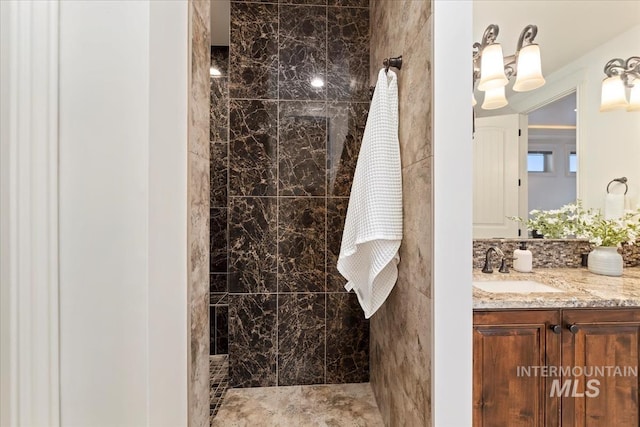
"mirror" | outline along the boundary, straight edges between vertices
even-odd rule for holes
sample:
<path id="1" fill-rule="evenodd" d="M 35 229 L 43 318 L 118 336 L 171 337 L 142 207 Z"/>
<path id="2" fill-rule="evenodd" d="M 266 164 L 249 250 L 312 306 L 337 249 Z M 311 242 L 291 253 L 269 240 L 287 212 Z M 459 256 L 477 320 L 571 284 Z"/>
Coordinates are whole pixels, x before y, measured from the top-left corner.
<path id="1" fill-rule="evenodd" d="M 527 217 L 529 210 L 536 208 L 549 209 L 572 196 L 567 193 L 560 197 L 550 190 L 555 189 L 551 173 L 567 175 L 565 184 L 574 180 L 575 195 L 589 208 L 602 208 L 607 185 L 612 179 L 627 176 L 629 188 L 626 200 L 627 208 L 639 207 L 640 179 L 640 113 L 621 111 L 601 113 L 599 107 L 604 64 L 613 58 L 626 58 L 640 55 L 640 2 L 620 1 L 503 1 L 477 0 L 473 3 L 474 41 L 479 41 L 488 24 L 497 24 L 500 29 L 496 42 L 501 43 L 505 56 L 514 53 L 520 32 L 528 24 L 538 25 L 536 41 L 540 47 L 545 85 L 530 92 L 515 92 L 511 89 L 515 78 L 511 78 L 506 90 L 507 106 L 496 110 L 481 109 L 484 93 L 475 90 L 476 135 L 474 142 L 474 237 L 518 237 L 518 229 L 506 216 Z M 488 141 L 486 132 L 509 132 L 495 123 L 501 116 L 514 126 L 520 135 L 508 143 L 519 147 L 512 153 L 496 151 L 497 143 Z M 573 98 L 575 102 L 575 124 L 558 121 L 557 113 L 548 113 L 560 105 L 571 104 Z M 483 120 L 493 120 L 482 136 Z M 550 140 L 562 140 L 562 147 L 549 144 Z M 529 172 L 528 159 L 532 166 L 542 172 Z M 549 152 L 556 154 L 552 163 Z M 526 230 L 520 230 L 524 238 Z"/>

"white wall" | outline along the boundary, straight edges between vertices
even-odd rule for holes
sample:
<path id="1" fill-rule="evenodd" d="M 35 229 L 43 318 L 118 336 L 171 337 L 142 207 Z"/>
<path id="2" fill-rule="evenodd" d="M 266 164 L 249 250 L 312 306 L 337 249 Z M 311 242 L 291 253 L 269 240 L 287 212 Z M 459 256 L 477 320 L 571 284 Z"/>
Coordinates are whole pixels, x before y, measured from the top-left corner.
<path id="1" fill-rule="evenodd" d="M 187 371 L 190 338 L 187 275 L 188 262 L 187 257 L 187 193 L 188 65 L 191 61 L 189 53 L 188 8 L 187 2 L 161 2 L 150 0 L 149 93 L 149 156 L 148 241 L 149 271 L 147 291 L 149 308 L 147 322 L 149 355 L 148 360 L 149 379 L 147 405 L 149 409 L 147 425 L 173 427 L 187 424 L 187 394 L 188 390 Z"/>
<path id="2" fill-rule="evenodd" d="M 636 56 L 640 53 L 640 24 L 615 38 L 604 43 L 587 54 L 547 77 L 547 85 L 531 93 L 514 96 L 511 101 L 514 108 L 518 111 L 528 111 L 574 88 L 578 87 L 577 135 L 578 165 L 578 197 L 582 199 L 587 207 L 602 208 L 607 183 L 614 178 L 625 176 L 629 179 L 628 201 L 634 206 L 639 202 L 640 184 L 640 113 L 621 111 L 603 113 L 599 112 L 601 83 L 604 76 L 603 67 L 609 59 Z"/>
<path id="3" fill-rule="evenodd" d="M 187 40 L 187 2 L 154 2 L 150 0 L 134 2 L 62 2 L 60 9 L 60 324 L 61 421 L 64 426 L 105 426 L 186 425 L 187 330 L 186 242 Z"/>
<path id="4" fill-rule="evenodd" d="M 433 376 L 432 389 L 433 425 L 440 427 L 472 426 L 472 297 L 471 282 L 472 266 L 470 250 L 472 239 L 472 126 L 469 94 L 471 90 L 470 72 L 472 52 L 472 1 L 435 0 L 434 4 L 433 57 L 433 130 L 434 134 L 433 147 L 434 262 L 433 269 Z M 459 84 L 466 81 L 470 84 Z"/>

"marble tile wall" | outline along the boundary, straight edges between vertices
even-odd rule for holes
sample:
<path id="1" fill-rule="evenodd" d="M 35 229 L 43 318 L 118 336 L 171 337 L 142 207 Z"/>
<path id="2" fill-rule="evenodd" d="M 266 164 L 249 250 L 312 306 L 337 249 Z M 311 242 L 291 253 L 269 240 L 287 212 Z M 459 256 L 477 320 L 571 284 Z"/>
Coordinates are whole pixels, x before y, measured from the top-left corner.
<path id="1" fill-rule="evenodd" d="M 360 382 L 369 381 L 369 328 L 354 294 L 346 293 L 343 280 L 335 269 L 351 183 L 368 110 L 369 0 L 307 0 L 233 1 L 231 5 L 231 43 L 229 49 L 229 106 L 228 181 L 226 211 L 228 225 L 229 355 L 231 387 L 245 387 Z M 212 268 L 221 268 L 222 263 L 212 259 Z M 222 159 L 224 151 L 221 147 L 217 152 Z"/>
<path id="2" fill-rule="evenodd" d="M 376 0 L 371 2 L 371 34 L 370 78 L 373 85 L 385 57 L 403 55 L 403 68 L 398 72 L 399 98 L 399 136 L 402 162 L 404 227 L 397 284 L 385 303 L 371 318 L 371 382 L 385 426 L 431 426 L 431 324 L 432 204 L 432 183 L 431 50 L 432 25 L 431 0 Z"/>
<path id="3" fill-rule="evenodd" d="M 229 206 L 228 201 L 229 153 L 229 48 L 225 46 L 212 46 L 210 50 L 211 67 L 217 69 L 220 75 L 209 75 L 210 99 L 210 132 L 209 137 L 210 159 L 210 273 L 209 287 L 210 297 L 209 314 L 210 336 L 210 355 L 228 354 L 228 259 L 229 253 L 228 234 Z"/>
<path id="4" fill-rule="evenodd" d="M 189 262 L 188 275 L 188 295 L 190 319 L 190 352 L 188 362 L 188 425 L 202 427 L 209 424 L 210 401 L 209 364 L 210 341 L 209 302 L 210 236 L 210 161 L 209 138 L 210 131 L 209 112 L 210 95 L 209 78 L 209 48 L 210 2 L 205 0 L 189 0 L 191 72 L 189 94 L 188 163 L 188 258 Z"/>

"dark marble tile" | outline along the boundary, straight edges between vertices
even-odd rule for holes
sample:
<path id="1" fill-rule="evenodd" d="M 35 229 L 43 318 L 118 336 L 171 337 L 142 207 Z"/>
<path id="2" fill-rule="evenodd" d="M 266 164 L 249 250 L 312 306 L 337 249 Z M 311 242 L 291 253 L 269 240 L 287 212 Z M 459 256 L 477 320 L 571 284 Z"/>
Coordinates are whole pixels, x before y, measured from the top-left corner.
<path id="1" fill-rule="evenodd" d="M 337 270 L 337 263 L 340 251 L 343 229 L 349 200 L 346 198 L 327 198 L 327 258 L 326 256 L 327 279 L 326 287 L 328 292 L 347 292 L 344 287 L 347 281 Z"/>
<path id="2" fill-rule="evenodd" d="M 215 349 L 216 335 L 216 329 L 215 325 L 216 321 L 216 311 L 214 306 L 210 305 L 209 308 L 209 334 L 210 338 L 209 355 L 213 355 L 217 354 Z"/>
<path id="3" fill-rule="evenodd" d="M 327 99 L 332 100 L 359 101 L 367 102 L 369 98 L 369 9 L 356 8 L 328 7 L 328 28 L 327 47 L 328 51 L 327 78 Z"/>
<path id="4" fill-rule="evenodd" d="M 229 138 L 228 133 L 228 109 L 229 105 L 228 86 L 228 82 L 227 78 L 218 78 L 210 77 L 210 127 L 209 142 L 216 143 L 227 142 Z"/>
<path id="5" fill-rule="evenodd" d="M 229 292 L 237 293 L 276 292 L 276 280 L 277 264 L 276 260 L 277 250 L 277 204 L 275 198 L 255 198 L 232 198 L 230 203 L 229 246 Z"/>
<path id="6" fill-rule="evenodd" d="M 295 292 L 314 292 L 316 293 L 325 291 L 325 272 L 319 268 L 307 271 L 295 271 L 283 273 L 278 273 L 278 288 L 280 293 Z"/>
<path id="7" fill-rule="evenodd" d="M 228 354 L 228 342 L 229 338 L 228 317 L 228 306 L 215 306 L 215 354 Z"/>
<path id="8" fill-rule="evenodd" d="M 229 69 L 229 46 L 211 46 L 211 66 L 214 67 L 220 71 L 222 77 L 227 77 Z"/>
<path id="9" fill-rule="evenodd" d="M 230 12 L 231 25 L 230 32 L 230 58 L 229 85 L 231 98 L 263 99 L 276 99 L 278 92 L 278 4 L 264 4 L 232 2 Z"/>
<path id="10" fill-rule="evenodd" d="M 308 5 L 320 5 L 322 6 L 327 5 L 327 0 L 276 0 L 280 2 L 278 3 L 285 4 L 289 4 Z"/>
<path id="11" fill-rule="evenodd" d="M 282 386 L 293 385 L 316 384 L 324 383 L 325 354 L 325 294 L 286 294 L 278 295 L 278 385 Z"/>
<path id="12" fill-rule="evenodd" d="M 277 288 L 277 273 L 274 271 L 265 271 L 256 269 L 254 265 L 241 271 L 231 271 L 229 274 L 229 288 L 231 293 L 244 293 L 267 292 L 275 292 Z M 229 256 L 233 258 L 233 254 Z M 232 270 L 235 267 L 231 266 Z"/>
<path id="13" fill-rule="evenodd" d="M 228 306 L 228 294 L 229 293 L 226 292 L 222 293 L 211 293 L 210 296 L 210 305 L 223 305 Z"/>
<path id="14" fill-rule="evenodd" d="M 279 99 L 314 100 L 324 100 L 326 96 L 326 70 L 327 66 L 326 57 L 326 8 L 317 6 L 295 5 L 280 5 L 279 45 Z M 311 82 L 317 79 L 323 83 L 319 86 L 314 86 Z"/>
<path id="15" fill-rule="evenodd" d="M 370 8 L 369 7 L 369 0 L 328 0 L 328 5 L 331 6 L 356 7 Z"/>
<path id="16" fill-rule="evenodd" d="M 231 100 L 230 107 L 229 187 L 230 196 L 275 196 L 277 189 L 277 157 L 278 109 L 276 101 L 261 101 Z"/>
<path id="17" fill-rule="evenodd" d="M 360 383 L 369 381 L 369 321 L 365 318 L 355 293 L 329 293 L 327 297 L 327 331 L 326 336 L 327 344 L 326 351 L 327 375 L 326 382 L 331 384 L 342 383 Z"/>
<path id="18" fill-rule="evenodd" d="M 225 273 L 210 273 L 210 294 L 223 293 L 228 292 L 227 281 L 229 276 Z"/>
<path id="19" fill-rule="evenodd" d="M 369 105 L 365 103 L 353 103 L 329 102 L 327 108 L 328 112 L 327 129 L 328 138 L 327 143 L 327 196 L 335 196 L 348 197 L 350 193 L 360 148 L 366 123 Z"/>
<path id="20" fill-rule="evenodd" d="M 303 102 L 281 101 L 279 116 L 279 195 L 312 196 L 325 196 L 326 190 L 326 106 L 324 102 Z"/>
<path id="21" fill-rule="evenodd" d="M 212 208 L 210 211 L 210 273 L 227 273 L 227 253 L 228 249 L 227 228 L 228 212 L 227 208 Z"/>
<path id="22" fill-rule="evenodd" d="M 281 198 L 279 202 L 278 227 L 278 262 L 279 292 L 325 292 L 325 235 L 326 213 L 324 198 Z"/>
<path id="23" fill-rule="evenodd" d="M 210 207 L 227 207 L 228 170 L 228 143 L 210 143 Z"/>
<path id="24" fill-rule="evenodd" d="M 276 364 L 277 326 L 276 322 L 277 297 L 273 294 L 236 295 L 232 294 L 229 297 L 229 362 L 230 386 L 235 387 L 254 387 L 275 386 L 277 381 L 276 376 Z"/>

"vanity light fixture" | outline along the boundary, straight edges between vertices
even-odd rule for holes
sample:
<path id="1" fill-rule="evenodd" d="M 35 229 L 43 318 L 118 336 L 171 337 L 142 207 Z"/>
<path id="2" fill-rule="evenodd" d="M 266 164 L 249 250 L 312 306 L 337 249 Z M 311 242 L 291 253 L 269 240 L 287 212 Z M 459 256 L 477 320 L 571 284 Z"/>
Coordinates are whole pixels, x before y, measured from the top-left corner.
<path id="1" fill-rule="evenodd" d="M 640 57 L 633 56 L 625 60 L 619 58 L 615 58 L 607 62 L 604 68 L 604 73 L 608 76 L 602 81 L 601 102 L 600 111 L 603 112 L 624 109 L 628 111 L 640 111 Z M 627 89 L 629 93 L 629 97 L 627 99 Z"/>
<path id="2" fill-rule="evenodd" d="M 495 42 L 499 32 L 499 26 L 491 23 L 484 32 L 481 42 L 474 43 L 473 62 L 473 87 L 478 80 L 478 90 L 486 92 L 482 106 L 483 109 L 496 109 L 506 106 L 508 102 L 505 96 L 505 88 L 511 77 L 515 76 L 516 80 L 513 86 L 513 90 L 519 92 L 529 91 L 540 87 L 546 83 L 541 71 L 540 47 L 533 42 L 537 34 L 537 25 L 527 25 L 522 31 L 518 41 L 516 53 L 505 57 L 500 44 Z M 472 102 L 475 106 L 475 97 Z"/>

